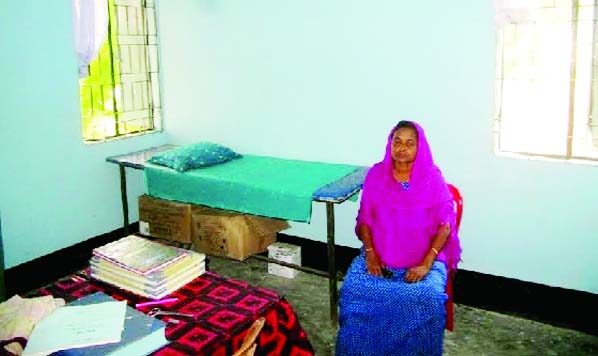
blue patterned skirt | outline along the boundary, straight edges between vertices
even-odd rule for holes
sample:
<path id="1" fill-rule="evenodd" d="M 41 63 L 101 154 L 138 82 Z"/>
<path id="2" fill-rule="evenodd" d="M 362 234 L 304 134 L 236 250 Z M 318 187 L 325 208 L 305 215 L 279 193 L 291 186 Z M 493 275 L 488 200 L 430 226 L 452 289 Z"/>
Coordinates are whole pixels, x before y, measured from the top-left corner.
<path id="1" fill-rule="evenodd" d="M 422 355 L 429 356 L 442 355 L 442 350 L 446 317 L 445 304 L 447 297 L 445 291 L 447 271 L 443 262 L 435 262 L 427 276 L 418 283 L 408 283 L 403 280 L 407 269 L 391 269 L 394 275 L 391 279 L 370 275 L 367 271 L 365 259 L 363 253 L 354 259 L 341 286 L 339 305 L 340 309 L 338 334 L 336 348 L 336 356 L 397 355 Z"/>

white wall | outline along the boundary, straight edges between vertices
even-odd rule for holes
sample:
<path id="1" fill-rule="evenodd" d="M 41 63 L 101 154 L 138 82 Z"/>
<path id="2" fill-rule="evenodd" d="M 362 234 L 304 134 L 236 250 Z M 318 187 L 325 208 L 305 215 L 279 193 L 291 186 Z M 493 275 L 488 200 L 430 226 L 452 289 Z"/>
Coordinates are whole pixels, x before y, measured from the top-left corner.
<path id="1" fill-rule="evenodd" d="M 593 188 L 598 176 L 597 167 L 510 159 L 494 156 L 491 136 L 494 75 L 494 34 L 492 2 L 475 0 L 411 2 L 394 0 L 374 1 L 259 0 L 251 1 L 170 0 L 159 3 L 162 63 L 167 120 L 165 126 L 170 140 L 177 143 L 211 140 L 230 146 L 240 152 L 319 161 L 370 165 L 382 159 L 387 132 L 399 119 L 418 120 L 426 129 L 436 159 L 447 179 L 460 188 L 466 202 L 461 234 L 464 253 L 460 268 L 550 285 L 598 293 L 598 226 L 593 220 L 598 202 L 598 189 Z M 337 242 L 343 245 L 358 246 L 353 230 L 357 204 L 349 202 L 337 207 Z M 324 206 L 315 204 L 312 224 L 294 224 L 288 233 L 323 241 L 327 238 Z"/>

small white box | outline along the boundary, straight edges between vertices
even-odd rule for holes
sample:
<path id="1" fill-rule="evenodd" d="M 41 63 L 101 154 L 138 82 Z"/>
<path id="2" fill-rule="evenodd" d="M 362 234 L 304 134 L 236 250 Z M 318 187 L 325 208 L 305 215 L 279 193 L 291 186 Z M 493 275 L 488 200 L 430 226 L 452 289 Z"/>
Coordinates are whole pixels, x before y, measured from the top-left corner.
<path id="1" fill-rule="evenodd" d="M 286 243 L 278 242 L 271 244 L 267 247 L 270 258 L 289 263 L 301 265 L 301 248 L 302 247 Z M 298 275 L 299 270 L 272 263 L 268 263 L 268 273 L 279 276 L 289 278 L 293 278 Z"/>

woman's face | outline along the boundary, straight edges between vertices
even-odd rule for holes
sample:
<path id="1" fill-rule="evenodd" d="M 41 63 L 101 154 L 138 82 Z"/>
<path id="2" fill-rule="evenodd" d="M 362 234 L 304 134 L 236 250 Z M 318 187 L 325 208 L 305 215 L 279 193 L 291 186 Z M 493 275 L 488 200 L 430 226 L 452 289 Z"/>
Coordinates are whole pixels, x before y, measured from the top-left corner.
<path id="1" fill-rule="evenodd" d="M 414 162 L 417 152 L 417 134 L 415 130 L 411 128 L 400 128 L 395 131 L 392 138 L 391 151 L 393 160 L 398 163 L 410 163 Z"/>

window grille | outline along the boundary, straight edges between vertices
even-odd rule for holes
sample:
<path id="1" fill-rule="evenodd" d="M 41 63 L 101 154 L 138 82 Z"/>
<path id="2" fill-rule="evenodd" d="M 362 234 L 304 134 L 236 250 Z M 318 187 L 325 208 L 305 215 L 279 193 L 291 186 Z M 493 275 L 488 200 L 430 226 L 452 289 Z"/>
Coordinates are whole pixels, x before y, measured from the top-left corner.
<path id="1" fill-rule="evenodd" d="M 98 141 L 156 130 L 160 128 L 161 116 L 161 106 L 158 76 L 159 68 L 158 59 L 155 2 L 148 0 L 108 0 L 109 14 L 109 26 L 108 37 L 103 45 L 97 58 L 90 63 L 90 76 L 80 80 L 81 108 L 83 123 L 83 137 L 85 141 Z"/>
<path id="2" fill-rule="evenodd" d="M 597 0 L 495 0 L 497 24 L 496 92 L 494 130 L 495 147 L 498 152 L 566 159 L 598 161 L 598 32 L 596 24 L 598 9 Z"/>

